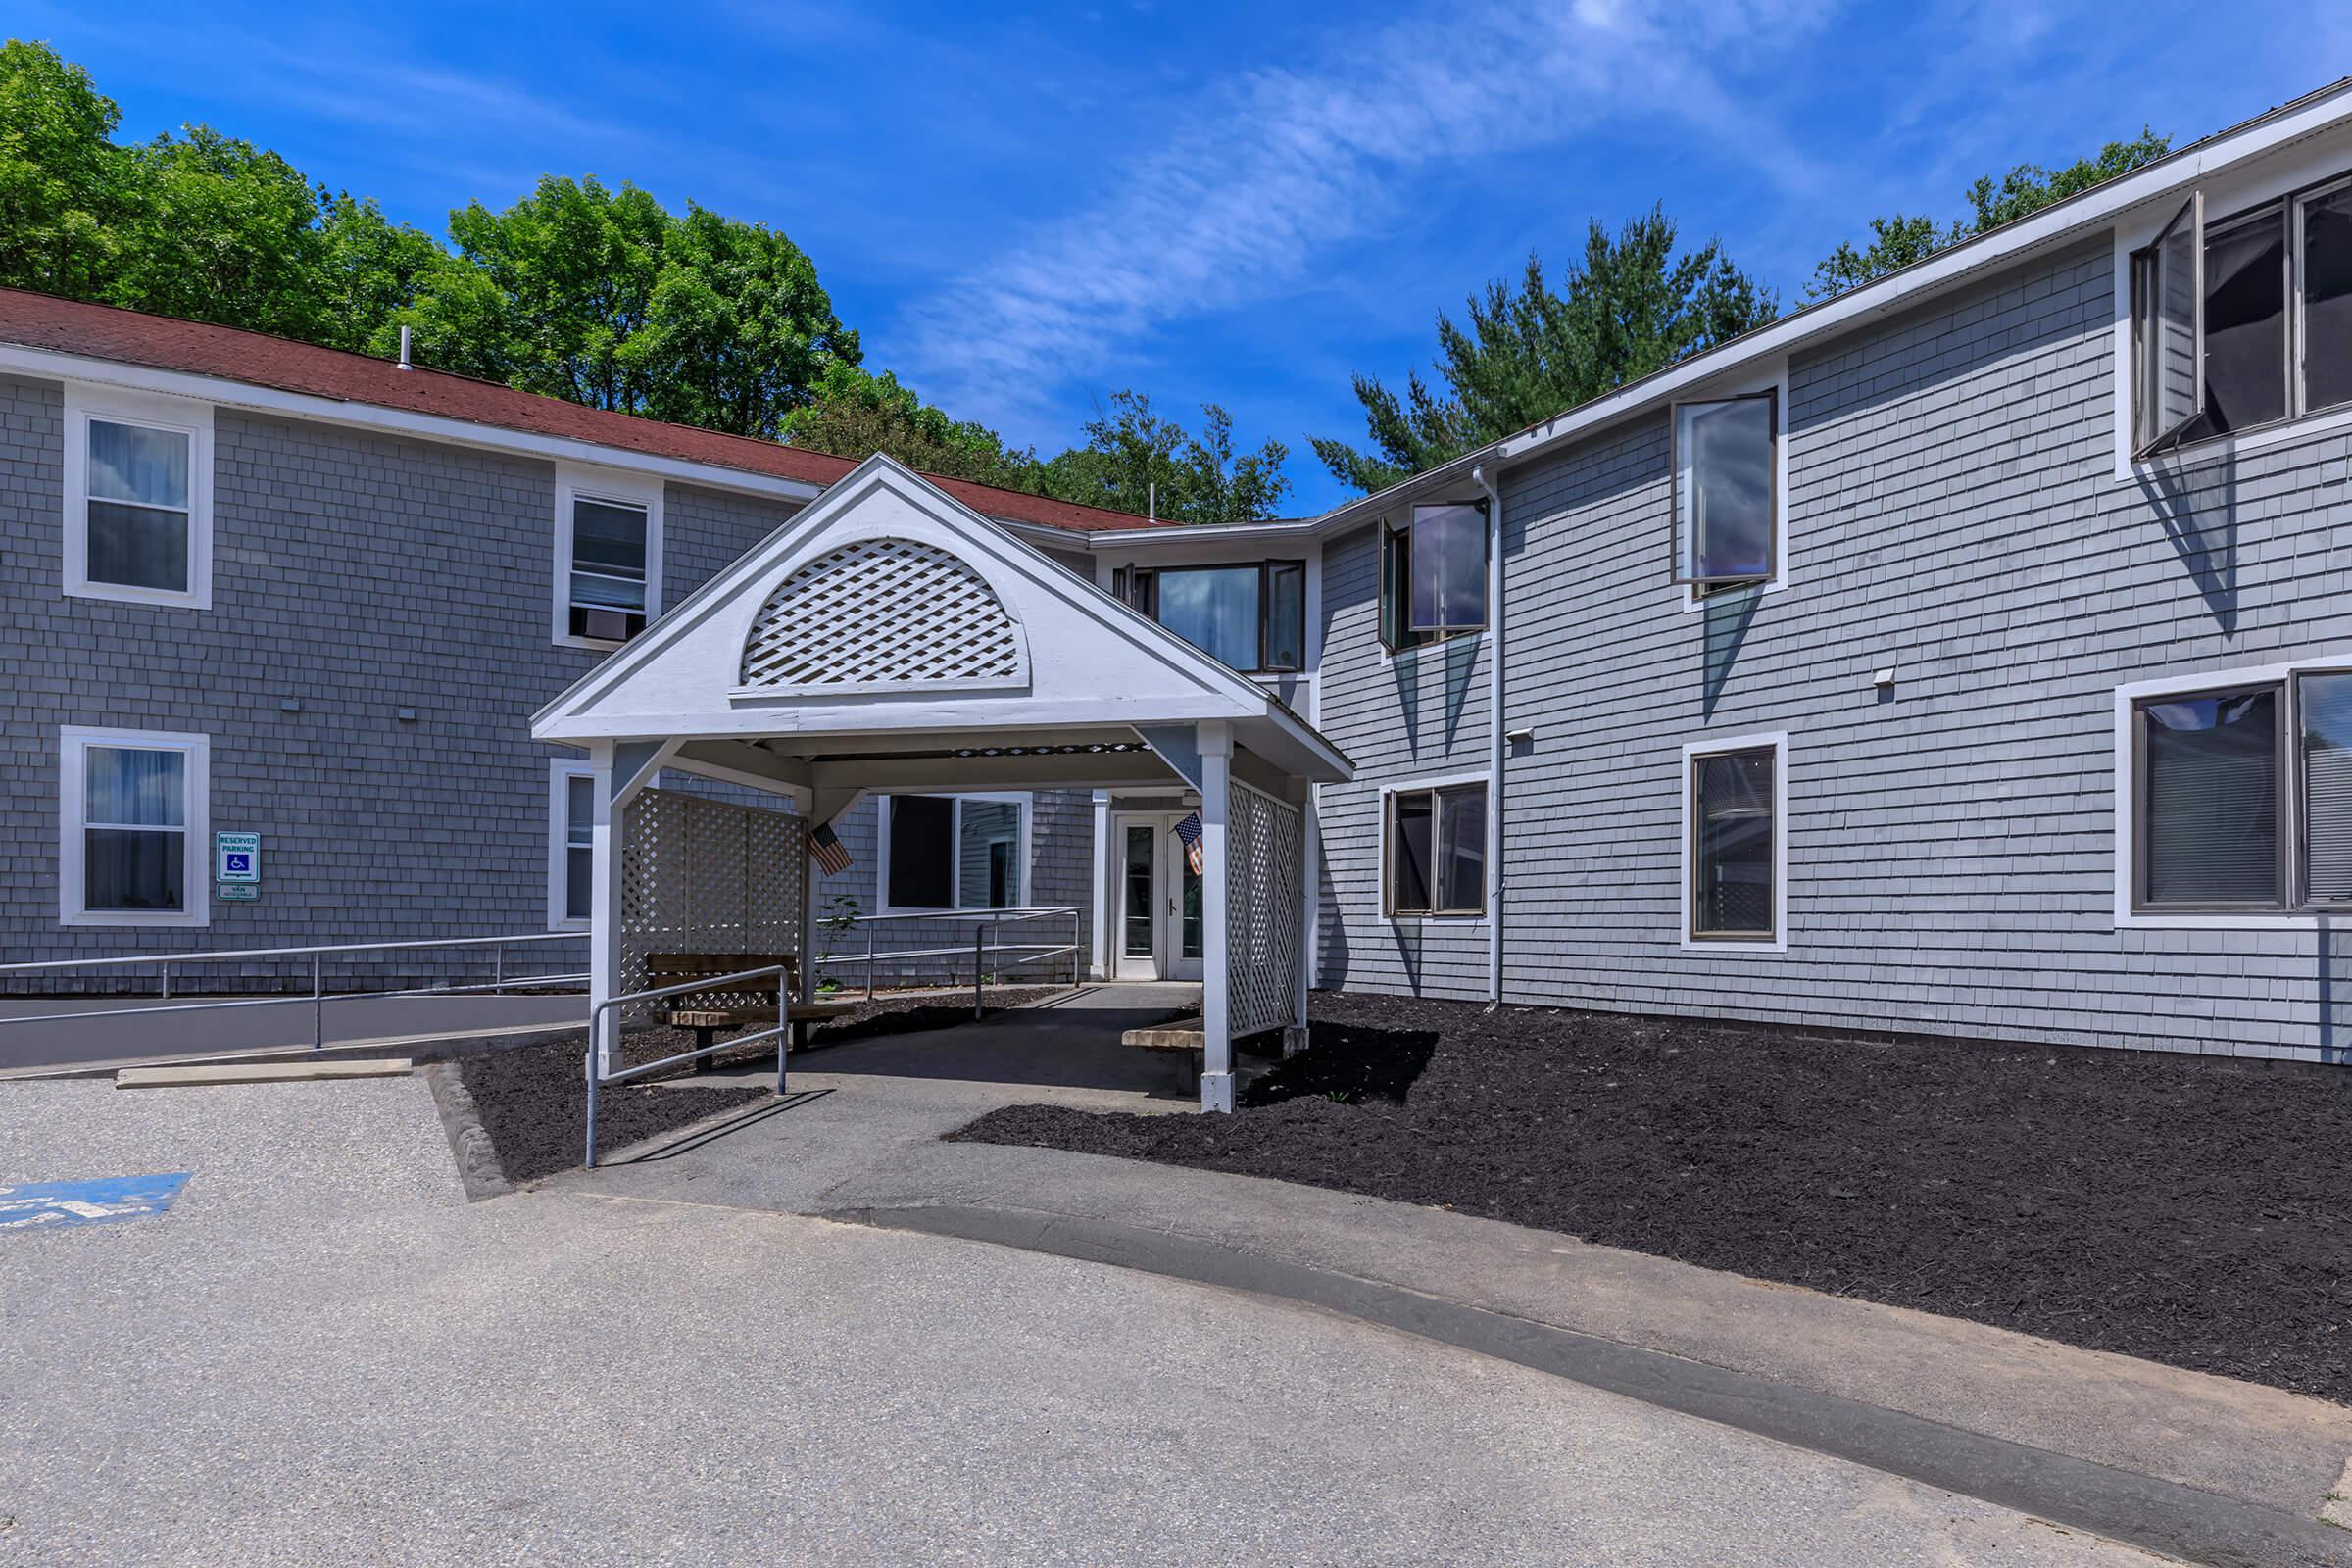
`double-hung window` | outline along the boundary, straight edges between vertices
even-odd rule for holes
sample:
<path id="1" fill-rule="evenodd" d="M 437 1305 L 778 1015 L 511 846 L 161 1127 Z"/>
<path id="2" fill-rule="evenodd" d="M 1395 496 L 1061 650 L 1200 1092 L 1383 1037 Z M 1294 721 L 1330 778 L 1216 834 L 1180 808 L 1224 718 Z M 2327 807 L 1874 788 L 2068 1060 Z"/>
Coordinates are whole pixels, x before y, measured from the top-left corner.
<path id="1" fill-rule="evenodd" d="M 206 922 L 205 857 L 209 823 L 209 737 L 173 732 L 114 732 L 69 726 L 62 732 L 60 819 L 61 919 L 69 925 L 198 925 Z"/>
<path id="2" fill-rule="evenodd" d="M 1236 670 L 1245 673 L 1298 671 L 1304 666 L 1304 562 L 1276 561 L 1247 564 L 1115 568 L 1113 575 L 1113 595 Z"/>
<path id="3" fill-rule="evenodd" d="M 1381 638 L 1391 654 L 1487 626 L 1488 518 L 1485 501 L 1415 506 L 1403 523 L 1384 523 L 1381 532 Z"/>
<path id="4" fill-rule="evenodd" d="M 2312 670 L 2259 681 L 2138 698 L 2131 708 L 2132 906 L 2150 913 L 2280 913 L 2352 908 L 2352 670 Z"/>
<path id="5" fill-rule="evenodd" d="M 1769 392 L 1675 404 L 1671 410 L 1673 581 L 1702 588 L 1769 581 L 1777 569 L 1779 524 L 1778 484 L 1778 394 Z"/>
<path id="6" fill-rule="evenodd" d="M 69 389 L 67 401 L 65 588 L 68 595 L 200 609 L 209 607 L 211 588 L 210 509 L 211 409 L 171 400 Z"/>
<path id="7" fill-rule="evenodd" d="M 1785 745 L 1777 736 L 1691 746 L 1685 751 L 1685 940 L 1687 944 L 1741 943 L 1778 944 L 1783 938 L 1785 834 L 1781 820 Z"/>
<path id="8" fill-rule="evenodd" d="M 660 611 L 662 502 L 659 488 L 635 487 L 600 476 L 566 473 L 558 484 L 556 640 L 574 646 L 612 647 L 633 639 Z"/>
<path id="9" fill-rule="evenodd" d="M 2221 216 L 2208 216 L 2205 193 L 2198 189 L 2131 261 L 2132 449 L 2137 458 L 2352 403 L 2352 175 Z"/>
<path id="10" fill-rule="evenodd" d="M 594 835 L 594 769 L 586 762 L 559 760 L 550 763 L 549 853 L 549 923 L 551 929 L 584 928 L 593 918 Z"/>
<path id="11" fill-rule="evenodd" d="M 1385 912 L 1392 916 L 1479 915 L 1485 913 L 1488 784 L 1480 781 L 1428 787 L 1404 787 L 1388 793 L 1384 799 Z"/>
<path id="12" fill-rule="evenodd" d="M 881 829 L 878 872 L 888 912 L 972 910 L 1020 907 L 1026 895 L 1027 796 L 957 796 L 897 795 L 880 798 Z"/>

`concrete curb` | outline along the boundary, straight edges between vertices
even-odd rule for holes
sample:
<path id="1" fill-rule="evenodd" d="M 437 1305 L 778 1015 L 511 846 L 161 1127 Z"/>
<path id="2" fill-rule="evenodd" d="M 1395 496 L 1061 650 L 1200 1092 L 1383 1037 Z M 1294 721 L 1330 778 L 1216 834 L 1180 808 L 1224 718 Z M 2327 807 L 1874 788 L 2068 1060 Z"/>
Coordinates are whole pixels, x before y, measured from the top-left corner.
<path id="1" fill-rule="evenodd" d="M 494 1147 L 482 1124 L 474 1101 L 465 1085 L 459 1065 L 454 1059 L 427 1063 L 422 1073 L 431 1091 L 468 1201 L 510 1194 L 514 1189 L 502 1172 Z"/>
<path id="2" fill-rule="evenodd" d="M 2352 1536 L 2330 1524 L 1823 1393 L 1447 1300 L 1388 1284 L 1288 1262 L 1187 1237 L 1097 1219 L 973 1205 L 846 1206 L 823 1218 L 1011 1247 L 1287 1299 L 1494 1357 L 2178 1558 L 2229 1568 L 2352 1563 Z"/>

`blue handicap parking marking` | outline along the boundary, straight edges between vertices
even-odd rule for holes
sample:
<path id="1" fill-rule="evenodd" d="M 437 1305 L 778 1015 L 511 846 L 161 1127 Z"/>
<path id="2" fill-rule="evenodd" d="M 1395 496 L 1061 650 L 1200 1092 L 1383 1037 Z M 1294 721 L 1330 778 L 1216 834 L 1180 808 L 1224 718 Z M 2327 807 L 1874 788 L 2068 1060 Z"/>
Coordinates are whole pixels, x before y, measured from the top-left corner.
<path id="1" fill-rule="evenodd" d="M 160 1215 L 172 1205 L 190 1173 L 180 1172 L 44 1183 L 0 1184 L 0 1230 L 116 1223 Z"/>

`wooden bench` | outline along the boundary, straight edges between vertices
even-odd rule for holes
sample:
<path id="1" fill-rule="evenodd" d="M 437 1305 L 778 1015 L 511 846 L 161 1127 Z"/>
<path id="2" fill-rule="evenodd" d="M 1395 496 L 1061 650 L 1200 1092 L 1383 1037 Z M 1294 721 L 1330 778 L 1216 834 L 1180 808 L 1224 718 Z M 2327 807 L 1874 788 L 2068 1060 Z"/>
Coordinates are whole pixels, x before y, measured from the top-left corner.
<path id="1" fill-rule="evenodd" d="M 665 953 L 649 955 L 645 960 L 645 988 L 655 989 L 780 965 L 786 970 L 785 987 L 795 999 L 790 1007 L 791 1045 L 796 1049 L 805 1047 L 810 1024 L 854 1015 L 855 1005 L 847 1003 L 804 1003 L 797 1000 L 799 981 L 797 954 L 760 954 Z M 704 992 L 688 992 L 666 999 L 668 1026 L 694 1032 L 698 1050 L 709 1050 L 718 1031 L 777 1023 L 775 976 L 754 981 L 738 982 Z M 694 1062 L 698 1072 L 710 1070 L 707 1055 Z"/>
<path id="2" fill-rule="evenodd" d="M 1140 1047 L 1148 1051 L 1178 1053 L 1184 1069 L 1184 1086 L 1188 1091 L 1198 1089 L 1200 1074 L 1204 1066 L 1204 1025 L 1202 1017 L 1195 1016 L 1162 1025 L 1127 1030 L 1122 1035 L 1122 1044 Z"/>

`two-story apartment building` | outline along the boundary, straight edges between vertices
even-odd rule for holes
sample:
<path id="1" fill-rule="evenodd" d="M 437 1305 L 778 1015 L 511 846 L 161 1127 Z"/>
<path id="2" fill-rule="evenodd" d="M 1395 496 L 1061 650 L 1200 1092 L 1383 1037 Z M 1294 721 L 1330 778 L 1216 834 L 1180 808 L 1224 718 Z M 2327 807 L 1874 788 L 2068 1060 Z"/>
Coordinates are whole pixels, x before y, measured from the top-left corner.
<path id="1" fill-rule="evenodd" d="M 2352 754 L 2352 612 L 2343 610 L 2352 474 L 2352 91 L 2342 83 L 1323 516 L 1204 530 L 1159 527 L 1017 498 L 956 497 L 1095 585 L 1072 627 L 1141 615 L 1252 679 L 1339 759 L 1304 795 L 1305 947 L 1318 985 L 1833 1027 L 2336 1059 L 2341 981 L 2334 927 L 2352 832 L 2340 782 Z M 143 323 L 172 346 L 136 359 L 78 320 L 37 345 L 0 319 L 10 402 L 6 527 L 32 570 L 8 620 L 28 661 L 6 740 L 22 783 L 8 824 L 10 950 L 74 951 L 93 872 L 133 880 L 172 848 L 103 838 L 254 819 L 337 823 L 285 939 L 387 927 L 384 901 L 504 926 L 553 912 L 572 861 L 558 760 L 522 741 L 526 711 L 598 657 L 564 639 L 631 633 L 704 576 L 753 612 L 800 579 L 718 570 L 839 472 L 657 467 L 659 495 L 565 476 L 587 450 L 506 452 L 372 420 L 393 368 L 368 362 L 365 412 L 277 409 L 234 364 L 186 365 L 191 327 Z M 861 793 L 834 824 L 857 864 L 825 885 L 872 911 L 1078 904 L 1092 969 L 1107 978 L 1192 974 L 1214 948 L 1183 837 L 1200 791 L 1138 772 L 1087 790 Z M 332 519 L 366 566 L 299 584 L 300 553 L 216 524 L 210 608 L 79 598 L 90 507 L 193 513 L 164 460 L 108 446 L 109 489 L 93 489 L 81 383 L 127 363 L 125 389 L 210 397 L 214 516 Z M 104 790 L 74 762 L 117 725 L 185 763 L 114 761 Z M 103 547 L 195 600 L 198 564 L 154 566 L 141 513 Z M 426 716 L 472 686 L 509 704 L 498 722 L 436 737 Z M 163 773 L 211 766 L 210 804 L 147 805 Z M 1043 592 L 972 550 L 961 564 L 1011 606 Z M 472 808 L 484 758 L 511 775 L 493 833 Z M 630 506 L 663 518 L 636 600 Z M 683 517 L 738 527 L 684 566 Z M 270 763 L 223 793 L 220 758 L 230 743 Z M 806 572 L 829 541 L 777 546 L 777 572 Z M 368 672 L 335 685 L 293 678 L 337 659 Z M 791 728 L 785 696 L 733 693 Z M 488 514 L 536 525 L 494 549 Z M 1122 722 L 1124 693 L 1102 689 L 1101 728 Z"/>
<path id="2" fill-rule="evenodd" d="M 442 938 L 578 928 L 584 921 L 579 754 L 529 740 L 530 710 L 636 633 L 855 466 L 830 456 L 591 410 L 480 382 L 256 334 L 0 290 L 0 962 Z M 1083 898 L 1086 878 L 1060 824 L 1087 822 L 1087 803 L 1048 799 L 1018 808 L 1039 825 L 1037 857 L 963 896 L 999 902 Z M 947 484 L 989 516 L 1072 539 L 1141 519 L 981 486 Z M 214 833 L 258 834 L 261 880 L 216 886 Z M 871 861 L 842 883 L 870 912 Z M 580 951 L 540 951 L 541 969 L 578 969 Z M 303 978 L 267 964 L 246 966 L 255 983 Z"/>

